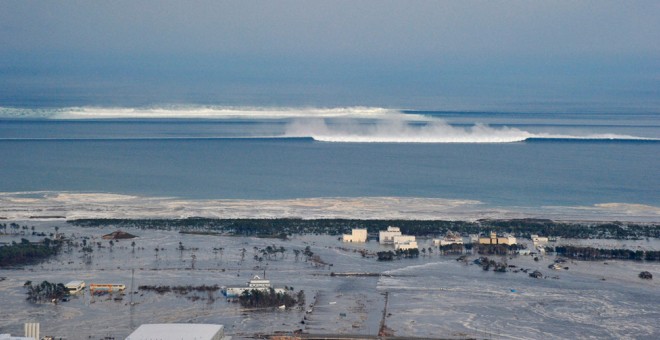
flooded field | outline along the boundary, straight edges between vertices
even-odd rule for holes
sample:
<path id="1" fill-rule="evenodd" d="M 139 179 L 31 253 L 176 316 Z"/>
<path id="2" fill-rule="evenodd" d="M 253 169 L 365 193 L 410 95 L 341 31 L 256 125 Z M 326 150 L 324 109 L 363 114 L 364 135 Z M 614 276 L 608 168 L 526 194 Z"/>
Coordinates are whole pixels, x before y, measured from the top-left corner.
<path id="1" fill-rule="evenodd" d="M 508 273 L 496 273 L 472 264 L 473 254 L 467 262 L 456 261 L 457 255 L 443 256 L 436 250 L 423 253 L 419 258 L 380 262 L 368 255 L 364 257 L 358 250 L 373 252 L 391 249 L 374 241 L 363 244 L 343 244 L 335 236 L 319 235 L 294 236 L 290 240 L 182 234 L 175 231 L 124 230 L 139 237 L 131 240 L 114 240 L 112 245 L 100 237 L 116 229 L 72 227 L 62 222 L 29 222 L 37 232 L 55 233 L 55 226 L 79 246 L 63 247 L 61 254 L 44 263 L 19 269 L 0 269 L 0 324 L 0 333 L 23 335 L 23 322 L 40 322 L 42 334 L 71 339 L 123 338 L 140 324 L 171 322 L 219 323 L 225 325 L 226 333 L 238 339 L 251 337 L 257 333 L 290 332 L 300 329 L 309 333 L 377 334 L 384 314 L 386 326 L 393 335 L 452 338 L 639 338 L 660 339 L 660 282 L 660 264 L 617 261 L 567 262 L 568 271 L 548 269 L 555 256 L 541 256 L 537 262 L 531 256 L 497 257 L 513 266 Z M 305 308 L 285 310 L 273 309 L 246 309 L 225 299 L 219 291 L 183 294 L 151 292 L 137 289 L 142 285 L 193 286 L 201 285 L 242 286 L 254 275 L 265 275 L 275 287 L 293 287 L 294 291 L 304 290 L 306 298 Z M 67 302 L 35 304 L 28 303 L 23 285 L 28 280 L 37 283 L 44 280 L 65 283 L 72 280 L 83 280 L 87 283 L 122 283 L 128 287 L 126 295 L 91 296 L 87 289 Z M 596 243 L 622 245 L 632 249 L 660 249 L 658 239 L 635 241 L 591 240 Z M 315 263 L 299 253 L 307 247 L 321 259 Z M 332 276 L 332 273 L 383 273 L 379 276 Z M 533 279 L 519 268 L 542 271 L 544 278 Z M 268 246 L 285 250 L 267 257 L 260 252 Z M 640 280 L 637 275 L 645 269 L 653 274 L 654 280 Z M 20 241 L 23 236 L 2 235 L 0 242 Z M 81 250 L 83 241 L 94 250 L 87 256 Z M 428 249 L 431 240 L 421 240 L 419 245 Z"/>

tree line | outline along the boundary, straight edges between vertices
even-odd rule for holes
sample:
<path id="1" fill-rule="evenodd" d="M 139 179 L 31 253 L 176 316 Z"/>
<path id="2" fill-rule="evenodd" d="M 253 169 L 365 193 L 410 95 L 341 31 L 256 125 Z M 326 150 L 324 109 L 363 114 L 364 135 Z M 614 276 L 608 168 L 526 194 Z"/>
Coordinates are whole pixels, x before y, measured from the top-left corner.
<path id="1" fill-rule="evenodd" d="M 11 245 L 0 246 L 0 268 L 32 264 L 37 263 L 50 257 L 57 254 L 61 247 L 61 241 L 54 241 L 46 237 L 41 243 L 31 243 L 28 239 L 23 238 L 20 243 L 13 241 Z"/>
<path id="2" fill-rule="evenodd" d="M 277 292 L 272 288 L 265 290 L 257 290 L 259 289 L 246 290 L 239 296 L 238 300 L 242 307 L 251 308 L 277 307 L 284 306 L 287 308 L 291 308 L 295 306 L 303 307 L 305 304 L 305 295 L 303 289 L 294 295 L 287 292 Z"/>
<path id="3" fill-rule="evenodd" d="M 546 252 L 554 252 L 558 255 L 574 259 L 585 260 L 600 260 L 607 259 L 649 261 L 660 261 L 660 251 L 648 251 L 624 249 L 603 249 L 590 247 L 574 246 L 557 246 L 555 247 L 546 247 Z"/>
<path id="4" fill-rule="evenodd" d="M 82 219 L 67 221 L 74 225 L 85 227 L 112 226 L 119 228 L 130 228 L 205 232 L 212 231 L 234 235 L 283 238 L 296 234 L 319 234 L 338 235 L 349 232 L 353 228 L 366 228 L 371 235 L 390 226 L 398 226 L 404 234 L 418 236 L 443 235 L 450 231 L 465 235 L 470 234 L 477 234 L 487 231 L 512 234 L 517 237 L 529 237 L 534 234 L 567 238 L 639 239 L 652 237 L 660 239 L 660 224 L 643 224 L 616 222 L 599 223 L 579 222 L 559 222 L 543 219 L 527 219 L 460 221 L 432 220 L 369 220 L 347 219 L 322 219 L 308 220 L 292 218 L 260 219 L 227 219 L 205 218 L 187 218 L 185 219 Z"/>

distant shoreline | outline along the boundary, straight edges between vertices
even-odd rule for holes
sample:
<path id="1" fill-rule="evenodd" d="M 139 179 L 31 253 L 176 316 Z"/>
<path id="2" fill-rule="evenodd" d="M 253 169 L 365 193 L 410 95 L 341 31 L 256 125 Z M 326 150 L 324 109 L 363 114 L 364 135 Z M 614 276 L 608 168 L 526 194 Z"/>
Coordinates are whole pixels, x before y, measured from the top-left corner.
<path id="1" fill-rule="evenodd" d="M 62 221 L 82 219 L 106 219 L 121 218 L 144 219 L 224 218 L 231 219 L 271 219 L 294 218 L 309 220 L 322 219 L 391 220 L 447 220 L 464 221 L 522 219 L 546 219 L 557 221 L 583 223 L 612 222 L 620 221 L 628 223 L 660 223 L 660 206 L 631 203 L 601 203 L 592 205 L 525 207 L 492 206 L 476 200 L 444 198 L 404 197 L 329 197 L 286 199 L 186 199 L 171 197 L 155 197 L 108 193 L 93 193 L 58 191 L 38 191 L 34 192 L 0 192 L 0 221 Z"/>

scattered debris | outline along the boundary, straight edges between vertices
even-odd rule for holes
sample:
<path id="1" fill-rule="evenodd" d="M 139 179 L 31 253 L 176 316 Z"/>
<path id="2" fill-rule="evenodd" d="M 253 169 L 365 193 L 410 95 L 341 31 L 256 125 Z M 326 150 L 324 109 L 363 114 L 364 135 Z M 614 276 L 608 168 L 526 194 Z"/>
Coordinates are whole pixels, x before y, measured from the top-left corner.
<path id="1" fill-rule="evenodd" d="M 640 271 L 639 277 L 642 279 L 652 279 L 652 277 L 653 277 L 651 273 L 647 271 L 642 271 L 641 273 Z"/>
<path id="2" fill-rule="evenodd" d="M 131 234 L 126 232 L 120 231 L 116 231 L 109 234 L 103 235 L 102 238 L 108 240 L 127 239 L 131 239 L 137 237 L 137 236 Z"/>
<path id="3" fill-rule="evenodd" d="M 540 271 L 536 270 L 528 275 L 531 277 L 536 278 L 542 278 L 543 276 L 543 275 Z"/>

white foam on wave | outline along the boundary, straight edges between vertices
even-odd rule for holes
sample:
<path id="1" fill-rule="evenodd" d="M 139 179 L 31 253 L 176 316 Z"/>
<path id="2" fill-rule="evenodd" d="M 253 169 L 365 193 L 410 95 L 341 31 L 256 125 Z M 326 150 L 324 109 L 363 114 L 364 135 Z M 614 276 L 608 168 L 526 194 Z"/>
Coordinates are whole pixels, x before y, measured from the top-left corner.
<path id="1" fill-rule="evenodd" d="M 449 125 L 445 121 L 437 119 L 424 122 L 420 124 L 398 116 L 397 119 L 389 119 L 367 124 L 361 124 L 357 121 L 349 121 L 345 120 L 337 123 L 329 124 L 324 120 L 316 119 L 297 120 L 290 124 L 286 132 L 286 137 L 310 137 L 317 141 L 332 142 L 375 143 L 502 143 L 519 142 L 535 136 L 529 132 L 513 128 L 495 128 L 481 124 L 477 124 L 471 127 L 458 127 Z"/>
<path id="2" fill-rule="evenodd" d="M 387 119 L 365 124 L 357 120 L 346 119 L 330 124 L 324 119 L 297 119 L 289 125 L 285 134 L 286 137 L 310 137 L 317 141 L 330 142 L 373 143 L 509 143 L 525 141 L 531 139 L 565 139 L 588 140 L 655 140 L 628 135 L 606 134 L 565 135 L 561 134 L 533 133 L 515 128 L 505 127 L 493 127 L 479 123 L 467 127 L 453 126 L 440 119 L 428 119 L 423 122 L 411 119 L 405 115 L 391 115 Z"/>
<path id="3" fill-rule="evenodd" d="M 645 140 L 658 141 L 658 139 L 616 134 L 582 134 L 578 135 L 535 133 L 511 127 L 494 127 L 477 122 L 471 126 L 454 126 L 441 119 L 429 115 L 408 113 L 395 109 L 363 106 L 327 108 L 310 107 L 306 108 L 280 107 L 233 107 L 211 106 L 174 106 L 170 107 L 115 107 L 78 107 L 51 109 L 36 109 L 0 108 L 0 117 L 36 117 L 54 119 L 203 119 L 230 120 L 288 120 L 284 135 L 279 132 L 266 133 L 258 137 L 273 138 L 311 138 L 317 141 L 328 142 L 371 143 L 510 143 L 536 139 L 612 140 Z"/>
<path id="4" fill-rule="evenodd" d="M 386 118 L 390 116 L 402 115 L 401 111 L 397 110 L 377 107 L 365 107 L 361 106 L 328 108 L 308 107 L 299 108 L 291 107 L 235 107 L 213 106 L 166 106 L 162 107 L 75 107 L 51 109 L 31 109 L 9 108 L 0 107 L 0 116 L 10 118 L 31 117 L 35 118 L 64 119 L 286 119 L 306 117 L 329 118 Z"/>

